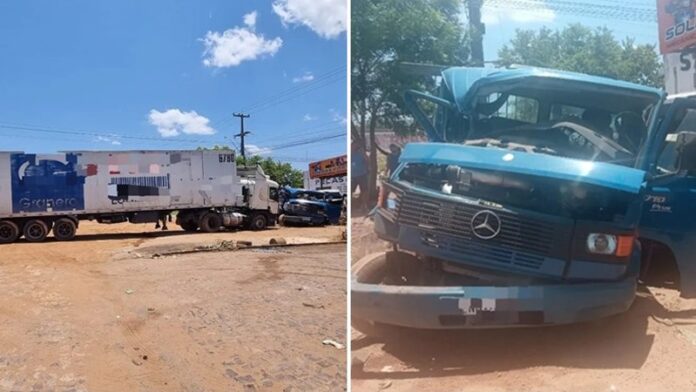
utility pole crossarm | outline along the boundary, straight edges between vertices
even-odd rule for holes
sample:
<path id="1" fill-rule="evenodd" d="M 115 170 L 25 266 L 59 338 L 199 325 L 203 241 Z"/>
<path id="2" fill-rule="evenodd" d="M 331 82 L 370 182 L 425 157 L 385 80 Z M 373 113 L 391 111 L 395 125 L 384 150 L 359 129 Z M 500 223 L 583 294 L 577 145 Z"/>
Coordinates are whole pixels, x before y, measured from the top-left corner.
<path id="1" fill-rule="evenodd" d="M 240 118 L 240 133 L 233 136 L 235 137 L 239 137 L 241 140 L 241 155 L 244 162 L 246 162 L 245 153 L 245 136 L 251 133 L 252 132 L 246 131 L 245 132 L 244 125 L 244 120 L 245 118 L 249 118 L 250 116 L 249 114 L 239 113 L 233 113 L 233 116 L 236 117 Z"/>

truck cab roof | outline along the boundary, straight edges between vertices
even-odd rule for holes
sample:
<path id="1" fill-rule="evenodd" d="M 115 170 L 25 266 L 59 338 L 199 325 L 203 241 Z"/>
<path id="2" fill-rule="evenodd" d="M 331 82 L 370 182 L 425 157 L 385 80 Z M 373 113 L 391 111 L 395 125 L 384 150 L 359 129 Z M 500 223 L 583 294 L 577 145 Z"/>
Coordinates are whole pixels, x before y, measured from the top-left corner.
<path id="1" fill-rule="evenodd" d="M 443 83 L 451 93 L 456 106 L 462 111 L 469 111 L 477 101 L 477 97 L 485 93 L 489 87 L 499 92 L 502 85 L 506 90 L 514 93 L 516 89 L 525 89 L 525 96 L 532 94 L 548 94 L 555 90 L 565 92 L 566 97 L 568 89 L 574 86 L 582 86 L 589 89 L 603 90 L 608 93 L 615 92 L 614 94 L 607 94 L 606 102 L 597 102 L 602 106 L 622 105 L 622 99 L 616 100 L 614 96 L 625 96 L 643 97 L 647 101 L 664 96 L 664 92 L 660 89 L 614 79 L 565 71 L 526 66 L 514 68 L 460 67 L 449 68 L 442 71 Z M 578 95 L 579 91 L 571 96 L 583 97 Z M 626 110 L 624 107 L 616 110 Z"/>

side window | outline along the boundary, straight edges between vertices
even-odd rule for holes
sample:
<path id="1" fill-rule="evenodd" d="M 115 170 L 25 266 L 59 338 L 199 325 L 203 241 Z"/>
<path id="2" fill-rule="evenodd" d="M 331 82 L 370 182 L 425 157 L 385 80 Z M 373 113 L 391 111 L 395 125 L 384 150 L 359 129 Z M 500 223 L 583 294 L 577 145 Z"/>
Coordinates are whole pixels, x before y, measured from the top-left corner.
<path id="1" fill-rule="evenodd" d="M 673 173 L 677 171 L 678 166 L 676 147 L 677 136 L 679 132 L 688 131 L 696 131 L 696 109 L 686 109 L 680 113 L 678 113 L 672 118 L 668 130 L 667 134 L 657 161 L 658 169 L 661 173 Z"/>
<path id="2" fill-rule="evenodd" d="M 270 187 L 272 188 L 269 188 L 269 196 L 270 200 L 277 201 L 279 201 L 279 197 L 278 190 L 277 188 Z"/>
<path id="3" fill-rule="evenodd" d="M 539 112 L 539 102 L 534 99 L 526 97 L 513 95 L 508 95 L 507 98 L 502 104 L 491 116 L 511 120 L 528 123 L 537 123 Z M 488 103 L 494 103 L 504 97 L 497 93 L 493 93 L 488 98 Z"/>

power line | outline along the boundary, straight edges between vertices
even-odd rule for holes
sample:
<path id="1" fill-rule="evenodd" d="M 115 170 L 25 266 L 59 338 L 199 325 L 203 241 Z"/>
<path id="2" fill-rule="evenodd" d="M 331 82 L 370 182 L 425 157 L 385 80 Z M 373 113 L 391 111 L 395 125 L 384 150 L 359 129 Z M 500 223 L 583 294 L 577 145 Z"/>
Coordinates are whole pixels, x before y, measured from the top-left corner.
<path id="1" fill-rule="evenodd" d="M 277 100 L 268 102 L 266 105 L 260 106 L 250 112 L 256 114 L 258 113 L 279 105 L 283 103 L 288 102 L 301 97 L 337 82 L 341 81 L 346 79 L 346 75 L 342 74 L 339 78 L 328 81 L 324 84 L 318 85 L 311 89 L 305 90 L 297 93 L 284 99 Z"/>
<path id="2" fill-rule="evenodd" d="M 314 86 L 320 83 L 337 79 L 339 79 L 346 76 L 346 66 L 342 65 L 316 77 L 311 81 L 300 84 L 281 91 L 270 96 L 261 99 L 246 106 L 243 110 L 249 111 L 260 106 L 266 105 L 269 101 L 273 101 L 296 93 L 297 92 Z"/>
<path id="3" fill-rule="evenodd" d="M 253 102 L 243 107 L 243 111 L 253 113 L 258 111 L 261 107 L 266 108 L 274 106 L 278 104 L 286 102 L 297 97 L 306 95 L 310 92 L 326 87 L 340 80 L 345 79 L 346 75 L 346 65 L 341 65 L 315 77 L 313 80 L 282 90 Z M 231 119 L 225 119 L 218 123 L 222 128 L 231 124 Z"/>
<path id="4" fill-rule="evenodd" d="M 328 122 L 316 125 L 291 132 L 285 133 L 292 136 L 285 137 L 284 135 L 284 140 L 287 141 L 293 140 L 294 138 L 307 136 L 308 135 L 318 136 L 318 134 L 328 131 L 332 131 L 335 130 L 337 125 L 343 122 L 342 118 L 341 120 L 335 120 Z M 262 138 L 254 143 L 257 144 L 262 144 L 266 143 L 270 141 L 277 141 L 278 137 L 274 136 L 275 137 Z"/>
<path id="5" fill-rule="evenodd" d="M 275 151 L 295 147 L 322 142 L 342 137 L 344 138 L 346 137 L 345 130 L 341 129 L 341 132 L 337 133 L 333 135 L 319 137 L 309 138 L 302 140 L 291 142 L 281 144 L 267 147 L 270 150 Z"/>
<path id="6" fill-rule="evenodd" d="M 65 129 L 59 129 L 46 127 L 18 124 L 0 123 L 0 128 L 7 129 L 22 130 L 32 132 L 66 135 L 75 135 L 99 137 L 121 140 L 122 139 L 132 140 L 151 141 L 170 143 L 224 143 L 224 142 L 212 140 L 184 139 L 171 139 L 150 137 L 126 135 L 113 133 L 97 132 L 85 130 Z"/>
<path id="7" fill-rule="evenodd" d="M 169 139 L 137 136 L 125 135 L 121 134 L 97 132 L 85 130 L 59 129 L 45 127 L 16 124 L 0 123 L 0 129 L 11 130 L 18 130 L 66 136 L 82 136 L 103 137 L 117 140 L 122 139 L 161 143 L 175 143 L 198 144 L 202 146 L 214 144 L 226 144 L 226 141 L 214 140 L 190 139 Z M 333 134 L 323 134 L 297 140 L 292 140 L 266 148 L 273 150 L 278 150 L 306 145 L 319 143 L 327 140 L 331 140 L 340 137 L 345 137 L 345 129 L 341 128 L 337 128 Z M 21 138 L 24 135 L 4 135 L 11 137 Z M 331 129 L 316 131 L 319 132 L 329 131 Z M 81 140 L 70 140 L 76 142 Z M 59 139 L 64 141 L 64 138 Z"/>
<path id="8" fill-rule="evenodd" d="M 588 17 L 606 19 L 620 19 L 629 21 L 649 23 L 656 23 L 656 11 L 654 7 L 640 7 L 625 5 L 627 3 L 601 4 L 583 1 L 567 0 L 485 0 L 484 7 L 504 9 L 533 10 L 539 11 L 549 9 L 557 12 Z"/>

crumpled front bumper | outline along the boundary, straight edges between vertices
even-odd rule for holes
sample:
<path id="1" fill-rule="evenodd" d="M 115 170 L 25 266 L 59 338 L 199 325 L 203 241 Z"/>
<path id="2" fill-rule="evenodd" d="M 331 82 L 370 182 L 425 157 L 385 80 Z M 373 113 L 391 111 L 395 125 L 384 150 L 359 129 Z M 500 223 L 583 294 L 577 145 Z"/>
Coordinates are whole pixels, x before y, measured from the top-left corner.
<path id="1" fill-rule="evenodd" d="M 439 329 L 531 326 L 565 324 L 592 320 L 624 312 L 630 307 L 635 297 L 636 281 L 634 276 L 620 281 L 519 286 L 407 286 L 370 283 L 386 264 L 387 253 L 368 255 L 352 267 L 351 307 L 353 317 L 381 323 L 416 328 Z M 409 254 L 394 252 L 390 257 L 414 257 Z"/>

